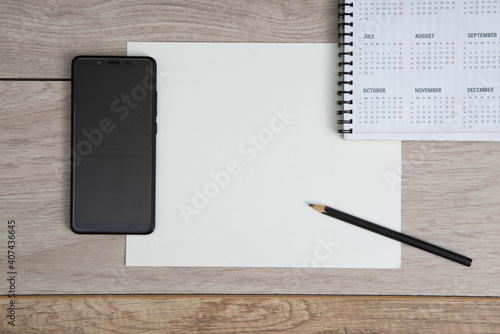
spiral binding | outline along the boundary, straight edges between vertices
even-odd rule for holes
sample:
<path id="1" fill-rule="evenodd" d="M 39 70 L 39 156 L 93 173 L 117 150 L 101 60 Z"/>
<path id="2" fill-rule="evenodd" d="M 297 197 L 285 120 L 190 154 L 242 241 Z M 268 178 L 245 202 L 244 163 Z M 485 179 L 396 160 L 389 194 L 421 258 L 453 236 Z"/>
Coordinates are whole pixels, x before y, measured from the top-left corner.
<path id="1" fill-rule="evenodd" d="M 337 95 L 342 97 L 341 100 L 337 101 L 337 105 L 341 106 L 341 109 L 336 112 L 339 115 L 343 118 L 336 122 L 343 127 L 338 131 L 340 134 L 349 134 L 353 133 L 353 129 L 348 125 L 353 124 L 352 116 L 353 112 L 351 105 L 353 104 L 353 99 L 349 100 L 345 95 L 353 95 L 353 90 L 348 87 L 353 85 L 353 81 L 346 78 L 346 76 L 353 76 L 353 71 L 348 67 L 353 67 L 353 60 L 349 57 L 354 57 L 353 48 L 353 14 L 352 9 L 354 5 L 354 2 L 349 3 L 343 2 L 338 5 L 340 10 L 338 16 L 341 22 L 338 25 L 340 32 L 338 35 L 340 39 L 339 47 L 341 48 L 341 52 L 338 53 L 342 60 L 337 64 L 340 67 L 339 76 L 343 78 L 336 84 L 341 87 L 339 91 L 337 91 Z"/>

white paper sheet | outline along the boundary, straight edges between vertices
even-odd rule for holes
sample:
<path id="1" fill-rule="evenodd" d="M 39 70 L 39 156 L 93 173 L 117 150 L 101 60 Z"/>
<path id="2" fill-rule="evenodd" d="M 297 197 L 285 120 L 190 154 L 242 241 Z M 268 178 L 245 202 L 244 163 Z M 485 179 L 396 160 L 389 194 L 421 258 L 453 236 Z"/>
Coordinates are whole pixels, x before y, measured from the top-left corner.
<path id="1" fill-rule="evenodd" d="M 400 142 L 363 142 L 342 140 L 336 133 L 338 46 L 334 44 L 245 44 L 201 43 L 128 43 L 128 55 L 150 56 L 156 59 L 158 67 L 157 211 L 156 231 L 146 236 L 127 235 L 126 266 L 226 266 L 249 267 L 400 268 L 400 243 L 393 241 L 323 215 L 309 207 L 307 203 L 325 204 L 394 229 L 400 230 Z"/>

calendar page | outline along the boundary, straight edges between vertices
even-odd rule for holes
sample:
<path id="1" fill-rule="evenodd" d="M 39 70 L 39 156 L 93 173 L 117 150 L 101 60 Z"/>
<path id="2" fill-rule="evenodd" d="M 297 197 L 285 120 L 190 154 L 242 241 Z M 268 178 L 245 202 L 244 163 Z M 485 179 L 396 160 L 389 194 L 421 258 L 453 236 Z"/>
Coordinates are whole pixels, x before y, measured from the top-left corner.
<path id="1" fill-rule="evenodd" d="M 346 34 L 344 48 L 345 55 L 344 80 L 352 80 L 352 95 L 344 92 L 344 130 L 346 139 L 451 140 L 500 140 L 500 0 L 464 1 L 378 1 L 361 0 L 354 2 L 353 7 L 346 7 L 346 12 L 352 11 L 353 16 L 346 16 L 346 32 L 354 32 Z"/>

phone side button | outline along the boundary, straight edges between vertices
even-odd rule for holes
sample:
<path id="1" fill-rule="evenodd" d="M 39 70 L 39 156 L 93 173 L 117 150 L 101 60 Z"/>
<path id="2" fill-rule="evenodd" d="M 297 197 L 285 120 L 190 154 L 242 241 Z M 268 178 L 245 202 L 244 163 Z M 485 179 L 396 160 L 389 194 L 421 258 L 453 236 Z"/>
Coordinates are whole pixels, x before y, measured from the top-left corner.
<path id="1" fill-rule="evenodd" d="M 157 102 L 158 96 L 157 91 L 155 91 L 154 96 L 154 102 L 155 116 L 157 116 Z"/>

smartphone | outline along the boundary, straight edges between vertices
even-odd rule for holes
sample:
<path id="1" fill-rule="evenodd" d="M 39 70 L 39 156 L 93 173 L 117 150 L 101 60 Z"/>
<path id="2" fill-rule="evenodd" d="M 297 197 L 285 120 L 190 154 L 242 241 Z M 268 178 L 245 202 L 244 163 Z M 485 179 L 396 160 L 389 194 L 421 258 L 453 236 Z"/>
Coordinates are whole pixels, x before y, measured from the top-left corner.
<path id="1" fill-rule="evenodd" d="M 78 56 L 72 60 L 71 179 L 71 229 L 77 233 L 147 234 L 154 230 L 155 222 L 155 164 L 156 142 L 156 61 L 149 57 L 106 57 Z"/>

